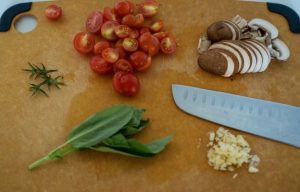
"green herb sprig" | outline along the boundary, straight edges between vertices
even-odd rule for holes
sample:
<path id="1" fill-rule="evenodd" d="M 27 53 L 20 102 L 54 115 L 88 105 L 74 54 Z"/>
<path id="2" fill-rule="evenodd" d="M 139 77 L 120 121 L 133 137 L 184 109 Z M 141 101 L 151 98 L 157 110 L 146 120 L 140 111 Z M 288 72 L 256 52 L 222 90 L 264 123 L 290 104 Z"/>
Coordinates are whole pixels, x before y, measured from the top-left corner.
<path id="1" fill-rule="evenodd" d="M 34 169 L 47 162 L 53 160 L 60 159 L 72 152 L 79 151 L 87 149 L 99 152 L 109 152 L 134 157 L 140 157 L 145 158 L 154 156 L 162 151 L 172 139 L 171 135 L 161 139 L 153 141 L 147 144 L 144 144 L 137 140 L 129 138 L 129 137 L 142 131 L 149 123 L 149 119 L 143 119 L 142 116 L 145 110 L 136 108 L 126 105 L 117 105 L 106 109 L 91 116 L 74 128 L 69 135 L 67 141 L 63 144 L 51 151 L 47 155 L 31 164 L 28 168 L 30 170 Z"/>
<path id="2" fill-rule="evenodd" d="M 59 89 L 61 88 L 59 87 L 65 85 L 63 82 L 63 76 L 58 76 L 52 77 L 52 75 L 51 74 L 58 71 L 57 69 L 47 69 L 44 64 L 40 64 L 40 66 L 33 64 L 32 65 L 29 61 L 28 66 L 29 64 L 29 69 L 24 69 L 22 70 L 30 73 L 30 78 L 39 79 L 40 79 L 43 81 L 37 84 L 31 83 L 30 84 L 30 90 L 32 93 L 32 95 L 34 95 L 38 93 L 41 93 L 48 97 L 48 96 L 47 92 L 41 87 L 48 86 L 48 91 L 53 86 Z"/>

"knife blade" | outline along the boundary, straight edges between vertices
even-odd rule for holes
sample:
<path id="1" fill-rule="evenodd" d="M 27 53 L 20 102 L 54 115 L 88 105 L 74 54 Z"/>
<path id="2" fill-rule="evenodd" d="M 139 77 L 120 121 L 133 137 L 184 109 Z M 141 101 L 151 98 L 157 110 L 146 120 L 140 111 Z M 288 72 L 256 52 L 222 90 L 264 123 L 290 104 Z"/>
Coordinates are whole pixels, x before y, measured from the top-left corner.
<path id="1" fill-rule="evenodd" d="M 23 12 L 26 12 L 30 10 L 32 5 L 32 2 L 42 2 L 55 1 L 53 0 L 1 0 L 0 3 L 0 32 L 4 32 L 9 30 L 11 26 L 12 21 L 15 16 Z"/>
<path id="2" fill-rule="evenodd" d="M 291 32 L 296 33 L 300 33 L 300 4 L 299 0 L 241 0 L 239 1 L 250 2 L 267 3 L 268 10 L 272 12 L 280 14 L 286 18 L 288 22 L 289 26 Z"/>
<path id="3" fill-rule="evenodd" d="M 300 108 L 293 106 L 278 103 L 257 99 L 237 95 L 221 92 L 181 85 L 173 84 L 172 89 L 173 97 L 176 104 L 180 109 L 187 113 L 218 124 L 253 134 L 259 136 L 294 146 L 300 148 Z"/>

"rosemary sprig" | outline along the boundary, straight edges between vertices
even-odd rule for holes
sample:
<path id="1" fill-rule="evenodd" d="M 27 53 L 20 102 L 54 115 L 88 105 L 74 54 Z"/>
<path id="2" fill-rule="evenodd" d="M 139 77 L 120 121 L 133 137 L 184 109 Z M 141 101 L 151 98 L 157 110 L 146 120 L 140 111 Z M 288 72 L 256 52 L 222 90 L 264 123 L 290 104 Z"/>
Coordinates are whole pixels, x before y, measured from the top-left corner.
<path id="1" fill-rule="evenodd" d="M 39 64 L 42 66 L 38 66 L 34 64 L 28 63 L 28 64 L 30 68 L 28 69 L 24 69 L 22 70 L 30 73 L 30 78 L 35 78 L 33 79 L 41 78 L 43 81 L 38 84 L 30 83 L 30 91 L 32 92 L 32 96 L 38 93 L 41 93 L 48 97 L 48 94 L 44 91 L 42 87 L 46 85 L 48 86 L 48 90 L 50 90 L 51 87 L 54 86 L 59 89 L 60 89 L 60 86 L 64 86 L 65 85 L 63 82 L 63 76 L 58 76 L 52 77 L 51 73 L 59 71 L 56 69 L 52 69 L 50 70 L 46 68 L 43 64 Z"/>
<path id="2" fill-rule="evenodd" d="M 28 63 L 30 67 L 30 69 L 23 69 L 23 71 L 26 71 L 31 73 L 30 78 L 34 77 L 37 78 L 41 76 L 45 76 L 50 73 L 58 71 L 56 70 L 49 70 L 43 65 L 45 64 L 41 64 L 41 67 L 38 66 L 30 63 L 29 61 Z"/>

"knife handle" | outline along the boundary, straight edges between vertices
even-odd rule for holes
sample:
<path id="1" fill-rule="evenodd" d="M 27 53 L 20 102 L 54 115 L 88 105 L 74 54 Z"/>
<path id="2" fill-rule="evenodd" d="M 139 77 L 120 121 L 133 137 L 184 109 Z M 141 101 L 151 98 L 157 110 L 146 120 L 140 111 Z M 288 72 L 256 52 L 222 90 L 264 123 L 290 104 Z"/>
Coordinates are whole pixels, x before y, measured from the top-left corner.
<path id="1" fill-rule="evenodd" d="M 290 31 L 294 33 L 300 33 L 300 20 L 299 16 L 294 10 L 287 6 L 279 4 L 273 3 L 267 3 L 267 8 L 268 6 L 269 11 L 274 12 L 280 14 L 286 18 L 288 20 Z"/>
<path id="2" fill-rule="evenodd" d="M 23 12 L 26 12 L 30 10 L 32 5 L 32 3 L 30 2 L 28 3 L 23 3 L 17 4 L 13 6 L 12 6 L 6 10 L 3 14 L 0 19 L 0 32 L 5 32 L 9 30 L 14 17 L 19 14 Z"/>

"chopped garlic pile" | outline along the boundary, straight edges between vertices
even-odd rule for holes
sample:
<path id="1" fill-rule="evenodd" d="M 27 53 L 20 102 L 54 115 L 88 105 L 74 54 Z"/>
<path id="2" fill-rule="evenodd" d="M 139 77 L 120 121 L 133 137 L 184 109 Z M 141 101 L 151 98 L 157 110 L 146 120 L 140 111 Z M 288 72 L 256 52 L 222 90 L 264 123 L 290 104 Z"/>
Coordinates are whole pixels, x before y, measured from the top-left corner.
<path id="1" fill-rule="evenodd" d="M 241 167 L 243 163 L 249 164 L 248 172 L 255 173 L 259 171 L 257 167 L 260 161 L 259 157 L 256 155 L 250 155 L 251 148 L 246 140 L 241 135 L 235 136 L 228 131 L 221 127 L 215 132 L 209 132 L 209 141 L 210 141 L 208 145 L 209 149 L 207 157 L 208 157 L 208 162 L 210 166 L 217 170 L 226 171 L 234 171 L 234 167 Z"/>

